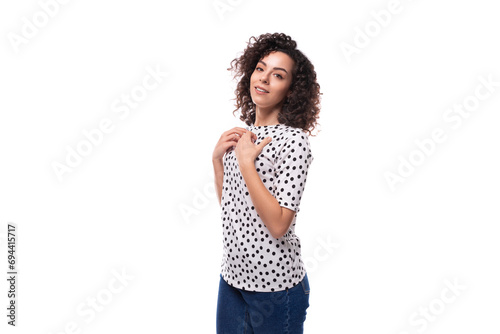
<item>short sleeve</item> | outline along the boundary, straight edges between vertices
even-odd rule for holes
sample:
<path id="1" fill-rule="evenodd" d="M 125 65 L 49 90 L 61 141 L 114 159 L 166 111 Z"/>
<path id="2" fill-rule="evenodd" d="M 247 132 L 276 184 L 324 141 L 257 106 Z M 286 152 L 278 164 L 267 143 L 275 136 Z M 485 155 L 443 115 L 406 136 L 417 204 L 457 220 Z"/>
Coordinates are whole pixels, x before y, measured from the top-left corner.
<path id="1" fill-rule="evenodd" d="M 274 180 L 275 196 L 281 206 L 299 212 L 301 199 L 304 192 L 309 167 L 314 159 L 312 155 L 309 140 L 307 134 L 299 132 L 295 132 L 284 144 L 277 156 L 275 167 L 275 176 Z"/>

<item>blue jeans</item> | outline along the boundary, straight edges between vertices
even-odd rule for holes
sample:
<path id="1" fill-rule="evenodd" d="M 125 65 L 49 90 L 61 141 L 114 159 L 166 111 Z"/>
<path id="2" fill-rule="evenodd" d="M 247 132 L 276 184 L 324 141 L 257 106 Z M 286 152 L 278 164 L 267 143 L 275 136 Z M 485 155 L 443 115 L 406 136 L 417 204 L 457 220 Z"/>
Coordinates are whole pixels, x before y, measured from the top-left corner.
<path id="1" fill-rule="evenodd" d="M 308 279 L 306 274 L 302 281 L 292 288 L 286 290 L 273 292 L 253 292 L 239 289 L 231 286 L 224 280 L 220 273 L 220 279 L 217 306 L 217 313 L 216 322 L 217 334 L 299 334 L 303 333 L 303 324 L 306 318 L 306 310 L 309 306 L 309 299 L 310 289 Z"/>

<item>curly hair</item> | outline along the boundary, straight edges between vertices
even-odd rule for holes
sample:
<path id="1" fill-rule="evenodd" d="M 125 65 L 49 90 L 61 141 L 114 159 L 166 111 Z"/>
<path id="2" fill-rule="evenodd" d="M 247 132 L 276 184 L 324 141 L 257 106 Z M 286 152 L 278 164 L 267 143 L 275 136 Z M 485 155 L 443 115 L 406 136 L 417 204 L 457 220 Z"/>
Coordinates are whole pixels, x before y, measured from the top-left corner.
<path id="1" fill-rule="evenodd" d="M 320 109 L 320 86 L 316 80 L 316 73 L 312 64 L 302 52 L 296 48 L 297 44 L 290 36 L 280 33 L 268 34 L 261 34 L 258 38 L 253 36 L 249 39 L 247 47 L 241 56 L 232 60 L 228 69 L 234 73 L 234 79 L 239 78 L 235 92 L 235 108 L 232 115 L 241 108 L 240 120 L 251 126 L 255 121 L 256 115 L 256 107 L 250 95 L 250 79 L 259 60 L 274 51 L 279 51 L 284 53 L 294 60 L 294 66 L 292 72 L 292 82 L 289 89 L 291 93 L 285 100 L 281 109 L 278 114 L 279 123 L 302 129 L 312 135 L 312 130 L 317 126 Z"/>

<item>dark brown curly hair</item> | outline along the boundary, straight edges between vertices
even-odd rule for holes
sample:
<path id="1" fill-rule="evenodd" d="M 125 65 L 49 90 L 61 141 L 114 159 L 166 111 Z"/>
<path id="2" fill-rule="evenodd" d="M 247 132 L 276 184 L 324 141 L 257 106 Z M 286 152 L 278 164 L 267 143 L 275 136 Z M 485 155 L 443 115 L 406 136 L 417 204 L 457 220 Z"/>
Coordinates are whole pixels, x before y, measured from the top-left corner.
<path id="1" fill-rule="evenodd" d="M 250 78 L 256 67 L 258 61 L 273 51 L 280 51 L 291 57 L 294 61 L 294 66 L 292 72 L 292 82 L 289 89 L 291 93 L 285 100 L 282 108 L 278 114 L 279 123 L 302 129 L 312 135 L 312 130 L 317 126 L 320 109 L 320 86 L 316 80 L 316 73 L 312 64 L 302 52 L 296 48 L 297 44 L 290 36 L 281 33 L 267 34 L 260 35 L 257 39 L 253 36 L 249 39 L 247 47 L 241 56 L 232 60 L 228 69 L 234 73 L 234 79 L 239 78 L 236 90 L 235 107 L 233 114 L 241 108 L 240 119 L 248 125 L 254 124 L 256 116 L 256 108 L 250 94 Z"/>

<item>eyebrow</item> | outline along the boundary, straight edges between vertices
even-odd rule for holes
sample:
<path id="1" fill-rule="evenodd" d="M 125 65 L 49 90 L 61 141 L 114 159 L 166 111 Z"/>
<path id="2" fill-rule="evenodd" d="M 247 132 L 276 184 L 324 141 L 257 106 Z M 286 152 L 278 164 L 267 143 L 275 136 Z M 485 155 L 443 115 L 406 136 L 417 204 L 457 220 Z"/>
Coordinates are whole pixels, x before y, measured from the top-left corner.
<path id="1" fill-rule="evenodd" d="M 278 67 L 274 67 L 274 69 L 278 70 L 282 70 L 286 73 L 288 74 L 288 72 L 283 68 Z M 259 60 L 259 63 L 261 63 L 265 65 L 266 67 L 267 65 L 267 64 L 261 60 Z"/>

